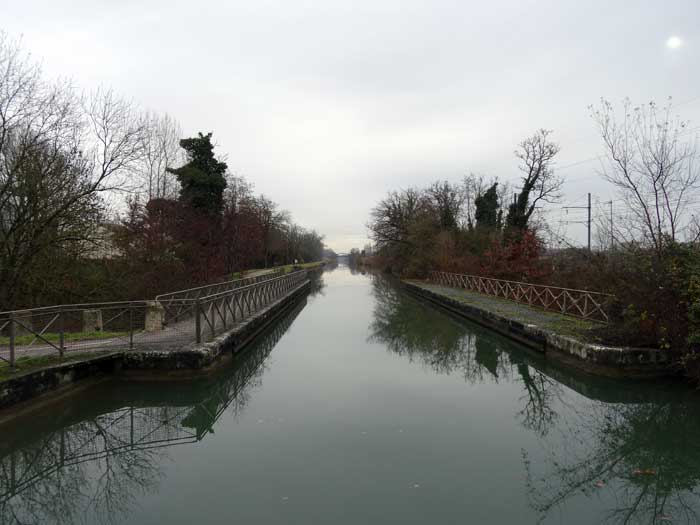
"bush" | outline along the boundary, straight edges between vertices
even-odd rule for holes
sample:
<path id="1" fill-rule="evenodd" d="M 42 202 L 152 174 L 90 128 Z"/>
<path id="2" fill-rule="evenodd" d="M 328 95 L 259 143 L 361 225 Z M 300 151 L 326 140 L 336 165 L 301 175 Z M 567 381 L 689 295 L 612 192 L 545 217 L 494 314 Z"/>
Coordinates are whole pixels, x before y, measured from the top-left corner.
<path id="1" fill-rule="evenodd" d="M 597 289 L 614 294 L 616 299 L 610 308 L 611 321 L 607 326 L 596 330 L 596 335 L 601 342 L 619 345 L 662 348 L 680 353 L 687 352 L 691 343 L 700 340 L 700 254 L 696 245 L 668 244 L 661 254 L 647 250 L 634 249 L 616 252 L 599 258 L 585 270 L 579 271 L 579 278 L 590 279 Z"/>

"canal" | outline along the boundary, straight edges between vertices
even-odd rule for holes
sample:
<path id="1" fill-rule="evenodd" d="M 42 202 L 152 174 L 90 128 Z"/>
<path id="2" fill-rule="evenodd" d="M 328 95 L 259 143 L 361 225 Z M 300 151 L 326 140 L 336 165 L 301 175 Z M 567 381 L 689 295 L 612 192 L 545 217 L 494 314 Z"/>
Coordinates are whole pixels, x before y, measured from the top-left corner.
<path id="1" fill-rule="evenodd" d="M 208 377 L 186 382 L 165 381 L 142 383 L 112 379 L 84 390 L 0 429 L 0 523 L 127 523 L 132 524 L 249 523 L 263 524 L 458 523 L 698 523 L 700 519 L 700 393 L 684 386 L 661 383 L 623 383 L 598 379 L 547 363 L 541 357 L 504 338 L 408 296 L 385 278 L 365 275 L 342 266 L 323 273 L 310 296 L 289 311 L 243 353 Z"/>

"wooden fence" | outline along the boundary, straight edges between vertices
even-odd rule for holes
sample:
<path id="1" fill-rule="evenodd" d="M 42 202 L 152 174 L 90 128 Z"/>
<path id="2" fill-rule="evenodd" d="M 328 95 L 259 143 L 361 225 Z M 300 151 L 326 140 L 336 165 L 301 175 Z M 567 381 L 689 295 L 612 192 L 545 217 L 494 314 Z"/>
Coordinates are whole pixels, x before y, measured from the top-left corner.
<path id="1" fill-rule="evenodd" d="M 614 296 L 597 292 L 540 285 L 529 283 L 496 279 L 479 276 L 441 272 L 431 272 L 428 279 L 433 283 L 445 286 L 455 287 L 503 298 L 543 309 L 598 322 L 608 323 L 609 318 L 607 309 Z"/>

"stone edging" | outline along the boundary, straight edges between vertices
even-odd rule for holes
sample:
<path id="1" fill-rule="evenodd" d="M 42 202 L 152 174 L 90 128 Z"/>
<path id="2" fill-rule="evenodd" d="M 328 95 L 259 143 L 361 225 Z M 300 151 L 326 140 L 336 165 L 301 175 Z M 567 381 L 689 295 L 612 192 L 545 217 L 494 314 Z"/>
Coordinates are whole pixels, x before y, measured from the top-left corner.
<path id="1" fill-rule="evenodd" d="M 463 303 L 441 294 L 431 291 L 409 282 L 402 281 L 403 288 L 419 297 L 498 332 L 531 348 L 544 353 L 548 356 L 580 369 L 600 375 L 619 377 L 658 377 L 678 374 L 675 360 L 670 352 L 657 349 L 618 347 L 613 347 L 582 342 L 574 338 L 562 335 L 534 324 L 525 324 L 510 318 L 505 317 L 475 306 Z"/>

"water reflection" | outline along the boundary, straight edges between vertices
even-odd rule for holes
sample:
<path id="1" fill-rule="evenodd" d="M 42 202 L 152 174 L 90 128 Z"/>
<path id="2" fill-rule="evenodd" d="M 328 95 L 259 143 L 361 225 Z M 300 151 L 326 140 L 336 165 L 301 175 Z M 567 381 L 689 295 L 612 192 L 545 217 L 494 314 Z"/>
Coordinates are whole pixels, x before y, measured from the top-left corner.
<path id="1" fill-rule="evenodd" d="M 533 452 L 522 450 L 527 477 L 526 490 L 530 505 L 539 515 L 541 522 L 560 520 L 566 505 L 580 505 L 596 497 L 601 514 L 598 520 L 616 523 L 700 523 L 700 405 L 697 392 L 678 385 L 647 383 L 622 385 L 558 367 L 474 325 L 461 321 L 401 292 L 385 278 L 373 278 L 373 294 L 376 300 L 369 340 L 381 343 L 393 352 L 442 374 L 461 374 L 468 383 L 512 383 L 521 387 L 514 418 L 537 438 L 540 448 Z"/>
<path id="2" fill-rule="evenodd" d="M 324 274 L 328 272 L 332 272 L 337 267 L 337 263 L 332 265 L 328 265 L 324 266 L 323 271 L 312 271 L 308 273 L 310 282 L 309 292 L 308 297 L 314 297 L 320 295 L 321 297 L 325 295 L 326 284 L 324 278 Z"/>
<path id="3" fill-rule="evenodd" d="M 473 384 L 486 381 L 495 382 L 503 381 L 522 384 L 521 409 L 517 415 L 523 426 L 545 436 L 558 417 L 552 406 L 561 399 L 562 385 L 534 367 L 526 354 L 502 350 L 503 340 L 492 333 L 474 326 L 466 327 L 465 323 L 403 293 L 390 280 L 374 277 L 373 282 L 373 293 L 376 300 L 373 318 L 370 328 L 370 341 L 380 342 L 393 352 L 406 357 L 411 361 L 418 361 L 436 372 L 445 374 L 460 373 L 468 383 Z"/>
<path id="4" fill-rule="evenodd" d="M 669 396 L 665 402 L 624 405 L 610 405 L 598 402 L 589 404 L 574 411 L 566 427 L 561 428 L 557 438 L 543 444 L 546 450 L 545 461 L 537 466 L 525 455 L 528 478 L 528 492 L 533 506 L 544 518 L 578 497 L 596 497 L 604 501 L 602 520 L 614 523 L 699 523 L 700 519 L 698 512 L 700 493 L 700 413 L 695 392 Z"/>
<path id="5" fill-rule="evenodd" d="M 97 401 L 85 405 L 76 413 L 69 411 L 56 419 L 47 414 L 16 422 L 25 432 L 14 432 L 10 441 L 4 439 L 0 445 L 0 523 L 20 523 L 115 522 L 124 518 L 133 508 L 139 496 L 157 491 L 169 449 L 176 445 L 199 442 L 206 437 L 225 411 L 235 416 L 245 408 L 251 391 L 261 379 L 266 358 L 306 304 L 305 300 L 298 304 L 243 354 L 237 357 L 233 367 L 221 371 L 217 377 L 205 381 L 179 383 L 170 389 L 168 384 L 146 385 L 112 382 L 90 394 Z"/>

